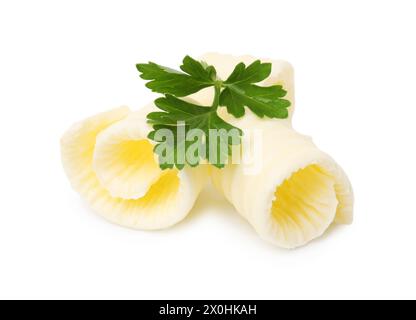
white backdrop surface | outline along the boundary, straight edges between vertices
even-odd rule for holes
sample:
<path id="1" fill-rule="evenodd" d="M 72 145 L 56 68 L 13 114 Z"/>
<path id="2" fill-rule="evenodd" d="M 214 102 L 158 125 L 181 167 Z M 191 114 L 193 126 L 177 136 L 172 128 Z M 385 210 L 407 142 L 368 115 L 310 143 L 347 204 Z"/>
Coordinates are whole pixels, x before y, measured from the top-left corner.
<path id="1" fill-rule="evenodd" d="M 416 298 L 416 211 L 415 207 L 416 71 L 416 5 L 414 1 L 196 1 L 17 1 L 0 2 L 0 145 L 0 298 L 81 298 L 174 299 L 227 298 L 231 299 L 350 298 Z M 185 54 L 197 56 L 207 51 L 286 59 L 294 65 L 296 74 L 296 111 L 293 124 L 298 131 L 312 136 L 318 146 L 332 155 L 344 168 L 351 179 L 356 197 L 354 225 L 333 228 L 327 235 L 305 247 L 294 251 L 279 250 L 260 240 L 252 229 L 215 190 L 208 188 L 202 195 L 188 218 L 172 229 L 153 233 L 134 231 L 112 225 L 93 214 L 70 187 L 60 164 L 59 138 L 71 123 L 122 104 L 137 109 L 156 97 L 143 86 L 134 64 L 150 60 L 176 67 Z"/>

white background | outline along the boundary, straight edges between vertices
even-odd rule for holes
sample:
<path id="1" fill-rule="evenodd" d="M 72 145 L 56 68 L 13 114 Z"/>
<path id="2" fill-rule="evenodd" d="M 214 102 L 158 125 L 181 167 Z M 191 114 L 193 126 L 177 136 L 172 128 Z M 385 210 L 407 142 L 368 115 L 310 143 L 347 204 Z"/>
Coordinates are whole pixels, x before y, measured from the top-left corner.
<path id="1" fill-rule="evenodd" d="M 416 128 L 416 9 L 414 1 L 215 1 L 0 1 L 0 162 L 0 298 L 236 298 L 416 298 L 416 155 L 415 150 Z M 135 110 L 154 98 L 139 78 L 134 64 L 150 60 L 176 67 L 184 55 L 197 56 L 207 51 L 286 59 L 296 67 L 296 111 L 293 125 L 301 132 L 311 135 L 318 146 L 332 155 L 345 169 L 352 181 L 356 196 L 354 225 L 334 228 L 323 238 L 295 251 L 281 250 L 264 243 L 223 198 L 210 188 L 204 192 L 188 218 L 170 230 L 151 233 L 128 230 L 108 223 L 90 211 L 70 187 L 60 165 L 59 138 L 72 122 L 125 103 Z"/>

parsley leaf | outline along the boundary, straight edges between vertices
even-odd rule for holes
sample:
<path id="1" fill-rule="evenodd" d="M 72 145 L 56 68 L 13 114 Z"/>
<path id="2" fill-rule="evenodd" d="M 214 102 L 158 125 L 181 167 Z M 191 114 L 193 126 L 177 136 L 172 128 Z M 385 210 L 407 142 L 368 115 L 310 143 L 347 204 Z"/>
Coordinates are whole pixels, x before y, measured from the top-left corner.
<path id="1" fill-rule="evenodd" d="M 270 118 L 288 118 L 288 109 L 290 102 L 282 98 L 286 95 L 286 91 L 280 86 L 261 87 L 253 84 L 265 80 L 271 73 L 271 63 L 262 63 L 258 60 L 247 67 L 242 63 L 238 64 L 230 76 L 223 84 L 225 88 L 222 92 L 220 98 L 220 105 L 226 107 L 229 113 L 238 118 L 244 116 L 246 105 L 253 113 L 262 118 L 266 116 Z"/>
<path id="2" fill-rule="evenodd" d="M 149 113 L 147 117 L 149 121 L 153 126 L 154 130 L 149 134 L 149 138 L 157 142 L 154 150 L 159 156 L 160 165 L 162 169 L 171 168 L 175 166 L 179 169 L 183 169 L 185 162 L 191 166 L 195 166 L 199 165 L 201 159 L 211 159 L 213 165 L 219 168 L 223 168 L 229 155 L 231 155 L 232 145 L 240 144 L 240 138 L 242 131 L 226 122 L 218 116 L 217 111 L 209 107 L 196 105 L 192 103 L 182 100 L 171 95 L 168 95 L 155 101 L 156 106 L 163 111 Z M 158 136 L 158 131 L 162 129 L 166 129 L 172 133 L 172 139 L 166 139 L 165 135 Z M 192 131 L 190 130 L 196 130 L 192 134 L 194 138 L 188 140 L 186 135 Z M 201 139 L 200 144 L 195 148 L 193 143 L 195 139 Z M 184 158 L 179 152 L 186 153 Z"/>
<path id="3" fill-rule="evenodd" d="M 141 78 L 147 80 L 152 80 L 145 85 L 153 91 L 164 94 L 171 94 L 180 97 L 189 95 L 199 91 L 207 87 L 213 86 L 216 79 L 216 72 L 214 67 L 204 65 L 188 56 L 186 56 L 181 67 L 180 67 L 183 72 L 172 69 L 150 62 L 146 64 L 137 64 L 136 66 L 139 72 L 141 72 Z"/>
<path id="4" fill-rule="evenodd" d="M 217 77 L 215 67 L 186 56 L 183 60 L 180 71 L 172 69 L 150 62 L 146 64 L 137 64 L 137 68 L 143 79 L 148 80 L 146 86 L 155 92 L 161 93 L 165 96 L 154 101 L 160 111 L 152 112 L 147 115 L 148 121 L 154 128 L 147 137 L 157 143 L 153 152 L 159 156 L 159 164 L 162 169 L 169 169 L 176 168 L 180 170 L 187 164 L 191 166 L 198 166 L 204 158 L 215 167 L 222 168 L 226 164 L 228 157 L 232 154 L 233 146 L 241 143 L 242 131 L 223 120 L 218 114 L 218 107 L 225 106 L 228 112 L 238 118 L 244 116 L 246 106 L 259 117 L 282 118 L 287 118 L 290 102 L 282 98 L 287 94 L 282 86 L 277 85 L 265 87 L 256 84 L 270 76 L 272 64 L 268 63 L 262 63 L 258 60 L 247 66 L 243 63 L 239 63 L 227 80 L 223 81 Z M 215 94 L 211 106 L 203 106 L 179 99 L 209 87 L 214 87 Z"/>

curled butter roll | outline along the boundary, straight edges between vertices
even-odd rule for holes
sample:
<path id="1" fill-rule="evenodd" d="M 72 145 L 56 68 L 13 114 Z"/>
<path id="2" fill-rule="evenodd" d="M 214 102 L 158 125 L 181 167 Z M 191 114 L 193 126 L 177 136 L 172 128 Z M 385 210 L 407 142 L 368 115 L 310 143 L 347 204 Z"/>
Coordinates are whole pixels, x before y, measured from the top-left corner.
<path id="1" fill-rule="evenodd" d="M 260 169 L 254 174 L 242 164 L 229 164 L 223 169 L 212 168 L 212 178 L 215 185 L 235 207 L 240 214 L 247 219 L 262 238 L 280 247 L 287 248 L 293 248 L 301 246 L 322 235 L 333 222 L 348 224 L 352 222 L 353 214 L 353 194 L 349 180 L 343 171 L 332 158 L 317 148 L 309 137 L 300 134 L 288 126 L 281 124 L 276 125 L 263 131 L 263 144 L 268 147 L 262 149 Z M 234 121 L 233 125 L 238 125 L 238 121 Z"/>
<path id="2" fill-rule="evenodd" d="M 292 102 L 289 119 L 277 119 L 259 118 L 247 108 L 245 116 L 236 120 L 222 108 L 221 115 L 226 121 L 243 130 L 246 135 L 253 130 L 261 131 L 261 143 L 263 147 L 256 155 L 258 170 L 253 172 L 250 168 L 254 164 L 229 164 L 223 169 L 212 168 L 211 174 L 214 184 L 234 206 L 239 213 L 249 222 L 264 240 L 283 248 L 293 248 L 301 246 L 322 235 L 332 223 L 349 224 L 353 219 L 353 192 L 350 182 L 341 167 L 328 155 L 317 148 L 309 137 L 299 134 L 292 128 L 291 119 L 294 109 L 294 94 L 293 71 L 289 63 L 277 60 L 260 59 L 272 63 L 272 74 L 262 85 L 282 84 L 287 93 L 286 98 Z M 206 54 L 200 59 L 215 66 L 220 76 L 224 79 L 231 73 L 237 63 L 242 61 L 248 64 L 257 59 L 248 56 L 238 57 L 215 54 Z M 212 92 L 206 91 L 192 97 L 204 104 L 212 98 Z"/>
<path id="3" fill-rule="evenodd" d="M 92 209 L 109 221 L 129 228 L 151 230 L 167 228 L 183 220 L 192 208 L 199 194 L 207 179 L 207 169 L 205 165 L 194 169 L 174 170 L 161 170 L 153 153 L 153 143 L 146 138 L 150 128 L 146 122 L 146 115 L 152 105 L 136 112 L 131 112 L 127 107 L 123 107 L 99 114 L 73 125 L 64 135 L 61 140 L 61 152 L 63 165 L 68 178 L 75 190 L 85 199 Z"/>

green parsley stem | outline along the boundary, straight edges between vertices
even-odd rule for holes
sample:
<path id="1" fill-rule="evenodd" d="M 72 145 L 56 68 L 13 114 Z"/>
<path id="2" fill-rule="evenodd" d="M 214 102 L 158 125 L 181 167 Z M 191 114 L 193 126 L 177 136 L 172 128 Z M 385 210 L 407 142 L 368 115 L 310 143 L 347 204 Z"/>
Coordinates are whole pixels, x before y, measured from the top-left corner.
<path id="1" fill-rule="evenodd" d="M 215 93 L 213 102 L 211 107 L 213 110 L 217 110 L 219 106 L 220 99 L 220 95 L 222 87 L 222 83 L 219 81 L 217 82 L 216 82 L 214 87 L 215 89 Z"/>

